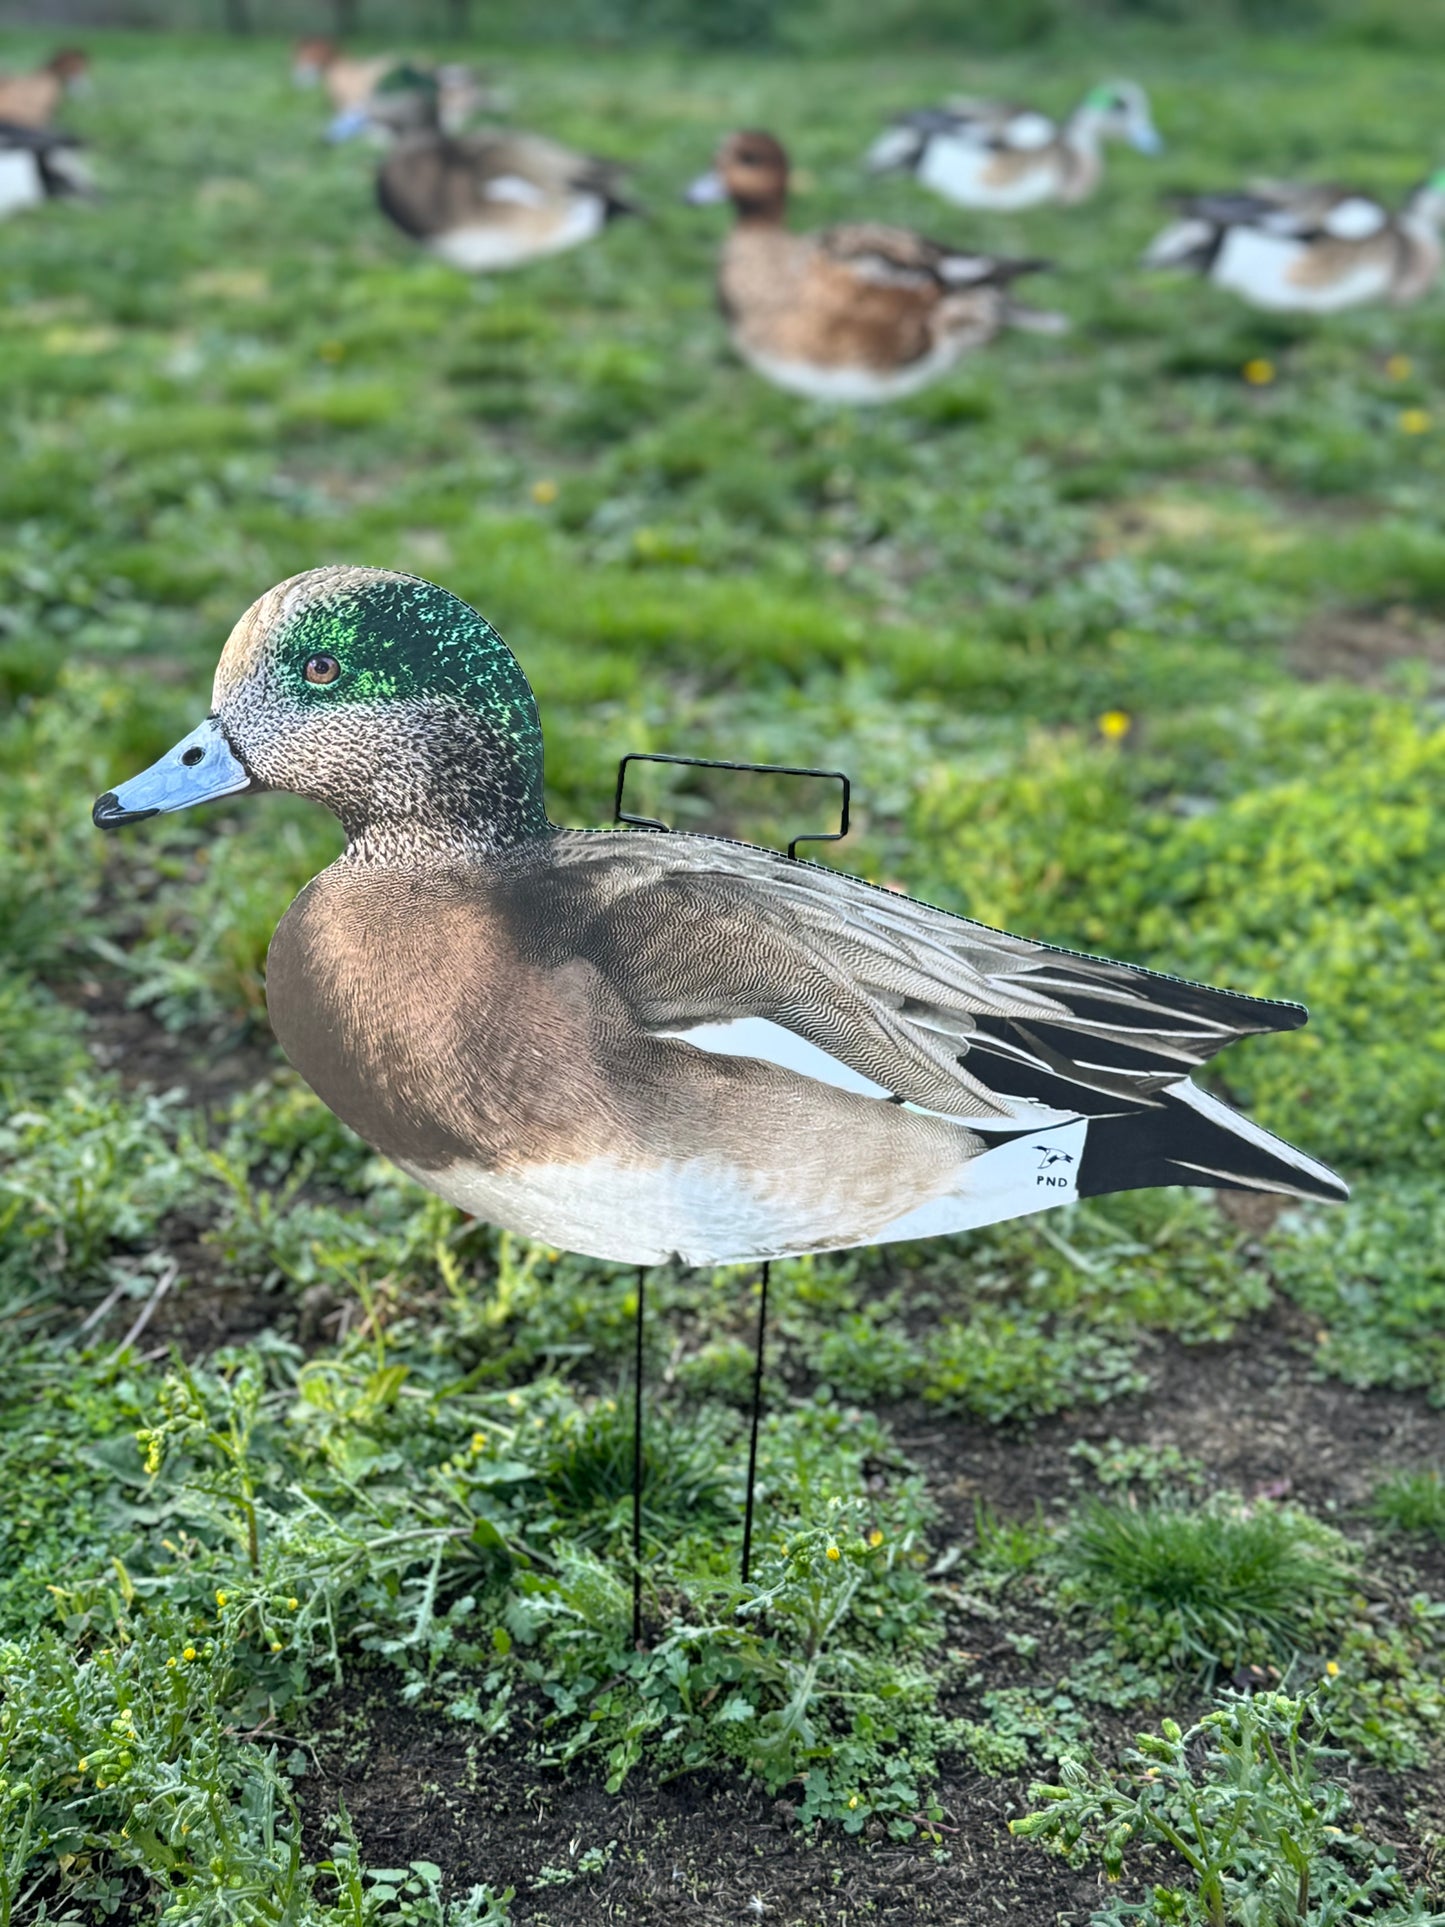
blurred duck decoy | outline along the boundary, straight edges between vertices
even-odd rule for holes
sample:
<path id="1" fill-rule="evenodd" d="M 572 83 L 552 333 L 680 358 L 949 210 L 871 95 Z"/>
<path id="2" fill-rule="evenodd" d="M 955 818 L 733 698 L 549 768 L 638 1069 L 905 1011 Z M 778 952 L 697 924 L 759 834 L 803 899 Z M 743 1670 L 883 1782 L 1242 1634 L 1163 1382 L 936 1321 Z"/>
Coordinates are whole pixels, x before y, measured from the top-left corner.
<path id="1" fill-rule="evenodd" d="M 777 387 L 815 399 L 874 404 L 910 394 L 947 371 L 964 354 L 1010 326 L 1054 334 L 1067 329 L 1065 318 L 1016 304 L 1009 288 L 1016 277 L 1046 266 L 1044 262 L 1001 259 L 936 243 L 907 229 L 873 223 L 851 223 L 804 235 L 785 227 L 789 164 L 785 150 L 771 134 L 744 130 L 724 141 L 712 170 L 693 184 L 686 197 L 696 205 L 731 201 L 738 217 L 722 252 L 718 281 L 720 302 L 733 345 L 742 359 Z"/>
<path id="2" fill-rule="evenodd" d="M 1129 80 L 1096 86 L 1062 123 L 1037 110 L 986 100 L 958 99 L 939 109 L 923 110 L 898 118 L 872 146 L 866 163 L 873 172 L 909 171 L 925 186 L 957 205 L 1010 212 L 1050 202 L 1073 206 L 1091 196 L 1103 176 L 1103 141 L 1118 137 L 1149 156 L 1163 151 L 1144 90 Z"/>
<path id="3" fill-rule="evenodd" d="M 79 154 L 81 144 L 74 136 L 48 128 L 39 128 L 0 121 L 0 218 L 51 199 L 85 197 L 93 192 L 92 180 Z"/>
<path id="4" fill-rule="evenodd" d="M 294 50 L 292 75 L 299 86 L 322 84 L 335 114 L 329 133 L 334 140 L 367 130 L 382 138 L 436 121 L 447 132 L 457 132 L 475 112 L 495 107 L 495 98 L 467 67 L 457 64 L 430 65 L 387 54 L 358 59 L 348 56 L 331 39 L 315 38 L 300 41 Z M 416 97 L 430 90 L 432 96 L 423 107 Z"/>
<path id="5" fill-rule="evenodd" d="M 841 873 L 729 839 L 646 830 L 560 830 L 545 814 L 542 735 L 534 695 L 515 657 L 478 612 L 437 585 L 387 570 L 330 565 L 277 584 L 240 617 L 218 663 L 209 715 L 157 764 L 97 799 L 93 820 L 108 829 L 245 791 L 286 791 L 319 801 L 341 819 L 347 846 L 286 911 L 268 951 L 268 1010 L 277 1038 L 302 1077 L 365 1140 L 442 1198 L 526 1237 L 613 1262 L 713 1265 L 949 1233 L 1108 1193 L 1180 1183 L 1338 1200 L 1348 1192 L 1335 1174 L 1198 1087 L 1190 1076 L 1235 1039 L 1300 1028 L 1306 1011 L 1011 936 Z"/>
<path id="6" fill-rule="evenodd" d="M 333 138 L 344 139 L 360 131 L 378 111 L 390 117 L 397 102 L 406 118 L 386 120 L 399 134 L 377 167 L 377 199 L 381 210 L 400 230 L 455 267 L 471 273 L 509 268 L 580 245 L 596 236 L 614 217 L 637 211 L 621 190 L 625 171 L 616 163 L 579 153 L 539 135 L 514 131 L 452 135 L 441 130 L 436 81 L 409 69 L 405 82 L 384 85 L 346 126 L 333 124 Z"/>
<path id="7" fill-rule="evenodd" d="M 1395 213 L 1373 196 L 1342 187 L 1263 182 L 1246 192 L 1205 195 L 1182 199 L 1178 219 L 1158 235 L 1143 257 L 1145 266 L 1193 270 L 1256 307 L 1265 310 L 1327 313 L 1374 301 L 1406 305 L 1421 298 L 1438 277 L 1442 261 L 1441 226 L 1445 219 L 1445 172 L 1431 174 Z"/>
<path id="8" fill-rule="evenodd" d="M 31 72 L 15 74 L 0 74 L 0 121 L 12 126 L 43 128 L 49 125 L 65 95 L 83 92 L 88 84 L 89 56 L 79 49 L 67 48 L 58 51 L 41 67 Z"/>

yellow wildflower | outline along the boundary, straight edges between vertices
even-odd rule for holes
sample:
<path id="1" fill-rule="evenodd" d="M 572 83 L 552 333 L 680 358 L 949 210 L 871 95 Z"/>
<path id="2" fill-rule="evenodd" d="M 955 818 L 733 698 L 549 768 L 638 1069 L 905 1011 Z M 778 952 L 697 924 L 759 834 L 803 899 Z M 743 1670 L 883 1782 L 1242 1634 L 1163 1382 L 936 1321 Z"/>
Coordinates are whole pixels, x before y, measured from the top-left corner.
<path id="1" fill-rule="evenodd" d="M 89 1769 L 89 1765 L 88 1758 L 83 1757 L 78 1762 L 78 1771 L 85 1774 Z"/>
<path id="2" fill-rule="evenodd" d="M 558 483 L 549 478 L 541 478 L 533 484 L 531 491 L 533 501 L 539 505 L 546 506 L 556 501 L 559 493 Z"/>
<path id="3" fill-rule="evenodd" d="M 1337 1661 L 1331 1660 L 1326 1663 L 1325 1671 L 1327 1675 L 1332 1678 L 1337 1677 L 1340 1672 L 1340 1667 Z"/>
<path id="4" fill-rule="evenodd" d="M 859 1803 L 859 1797 L 855 1794 L 849 1798 L 848 1805 L 850 1809 L 856 1809 Z"/>
<path id="5" fill-rule="evenodd" d="M 288 1598 L 286 1603 L 288 1609 L 293 1611 L 297 1610 L 299 1606 L 299 1602 L 297 1598 L 293 1596 Z"/>
<path id="6" fill-rule="evenodd" d="M 875 1528 L 869 1533 L 868 1542 L 870 1546 L 875 1548 L 881 1545 L 884 1539 L 884 1535 L 881 1529 Z"/>
<path id="7" fill-rule="evenodd" d="M 174 1669 L 177 1663 L 175 1658 L 173 1655 L 168 1657 L 166 1663 L 167 1668 Z"/>
<path id="8" fill-rule="evenodd" d="M 1385 371 L 1390 378 L 1396 380 L 1406 380 L 1413 373 L 1413 363 L 1408 356 L 1396 353 L 1389 356 L 1385 363 Z"/>
<path id="9" fill-rule="evenodd" d="M 182 1658 L 188 1662 L 194 1661 L 197 1656 L 196 1649 L 192 1646 L 188 1645 L 183 1651 Z"/>
<path id="10" fill-rule="evenodd" d="M 826 1556 L 831 1560 L 835 1561 L 839 1560 L 841 1556 L 840 1550 L 836 1544 L 830 1544 L 826 1549 Z"/>
<path id="11" fill-rule="evenodd" d="M 1098 719 L 1098 728 L 1105 740 L 1111 742 L 1120 742 L 1132 729 L 1132 719 L 1128 712 L 1115 708 L 1104 712 Z"/>
<path id="12" fill-rule="evenodd" d="M 272 1641 L 270 1650 L 274 1654 L 282 1651 L 282 1643 L 279 1641 Z"/>
<path id="13" fill-rule="evenodd" d="M 1244 364 L 1241 372 L 1245 381 L 1252 386 L 1262 386 L 1270 384 L 1275 380 L 1277 371 L 1275 365 L 1266 358 L 1256 357 L 1249 360 Z"/>
<path id="14" fill-rule="evenodd" d="M 224 1590 L 218 1589 L 215 1594 L 215 1598 L 218 1608 L 224 1608 L 227 1602 L 228 1595 Z"/>
<path id="15" fill-rule="evenodd" d="M 480 1431 L 476 1431 L 472 1436 L 471 1443 L 471 1449 L 474 1454 L 482 1453 L 486 1447 L 486 1435 Z"/>
<path id="16" fill-rule="evenodd" d="M 1430 415 L 1426 410 L 1419 408 L 1409 408 L 1402 411 L 1398 418 L 1398 425 L 1403 434 L 1418 435 L 1428 432 L 1432 424 Z"/>

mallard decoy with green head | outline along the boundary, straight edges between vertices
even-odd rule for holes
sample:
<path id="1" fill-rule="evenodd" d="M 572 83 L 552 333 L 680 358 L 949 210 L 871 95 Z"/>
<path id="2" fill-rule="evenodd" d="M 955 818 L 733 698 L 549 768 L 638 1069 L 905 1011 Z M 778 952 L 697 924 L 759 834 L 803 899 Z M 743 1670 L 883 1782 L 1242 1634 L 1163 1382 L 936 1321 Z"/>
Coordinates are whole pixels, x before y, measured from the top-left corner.
<path id="1" fill-rule="evenodd" d="M 692 184 L 687 197 L 696 204 L 731 201 L 737 219 L 721 253 L 718 298 L 737 354 L 774 385 L 812 399 L 875 404 L 917 392 L 1008 326 L 1057 334 L 1068 326 L 1061 316 L 1024 307 L 1012 295 L 1013 280 L 1048 265 L 1034 260 L 1010 260 L 934 242 L 908 229 L 877 223 L 847 223 L 807 235 L 785 225 L 790 163 L 782 144 L 766 132 L 745 130 L 724 140 L 711 171 Z"/>
<path id="2" fill-rule="evenodd" d="M 1186 197 L 1180 202 L 1178 218 L 1157 237 L 1143 257 L 1147 267 L 1190 269 L 1261 310 L 1325 314 L 1376 301 L 1405 306 L 1420 299 L 1437 280 L 1442 263 L 1441 228 L 1445 218 L 1445 171 L 1437 171 L 1413 190 L 1397 212 L 1374 196 L 1345 187 L 1262 182 L 1247 191 Z"/>
<path id="3" fill-rule="evenodd" d="M 107 829 L 240 792 L 277 789 L 317 800 L 341 819 L 346 847 L 286 911 L 269 947 L 267 1004 L 277 1038 L 304 1080 L 360 1136 L 441 1197 L 510 1231 L 605 1260 L 713 1265 L 953 1232 L 1102 1193 L 1180 1183 L 1342 1199 L 1338 1177 L 1195 1085 L 1189 1075 L 1235 1038 L 1299 1028 L 1306 1011 L 1013 937 L 822 867 L 721 838 L 643 830 L 570 831 L 547 820 L 538 709 L 519 664 L 483 617 L 443 588 L 390 570 L 341 566 L 315 569 L 270 589 L 240 619 L 220 656 L 210 715 L 153 767 L 97 799 L 94 820 Z"/>
<path id="4" fill-rule="evenodd" d="M 959 99 L 941 108 L 923 110 L 900 117 L 876 140 L 866 158 L 873 172 L 905 171 L 956 206 L 1014 212 L 1049 203 L 1076 205 L 1092 195 L 1102 179 L 1104 142 L 1120 138 L 1147 156 L 1161 153 L 1163 144 L 1153 122 L 1144 90 L 1131 81 L 1116 81 L 1094 88 L 1062 122 L 1034 109 L 995 101 Z"/>

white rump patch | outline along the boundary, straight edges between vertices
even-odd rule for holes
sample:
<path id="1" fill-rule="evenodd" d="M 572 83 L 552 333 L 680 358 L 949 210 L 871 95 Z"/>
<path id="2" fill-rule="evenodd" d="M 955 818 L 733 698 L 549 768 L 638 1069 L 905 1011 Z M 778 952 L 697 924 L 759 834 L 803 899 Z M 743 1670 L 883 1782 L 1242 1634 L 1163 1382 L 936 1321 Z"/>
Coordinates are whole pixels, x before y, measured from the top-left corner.
<path id="1" fill-rule="evenodd" d="M 1077 1118 L 1022 1136 L 975 1157 L 959 1169 L 954 1190 L 893 1220 L 874 1235 L 878 1243 L 944 1235 L 1018 1217 L 1077 1201 L 1079 1172 L 1088 1128 L 1086 1119 Z"/>
<path id="2" fill-rule="evenodd" d="M 42 202 L 46 197 L 43 178 L 36 156 L 28 150 L 0 150 L 0 217 Z"/>

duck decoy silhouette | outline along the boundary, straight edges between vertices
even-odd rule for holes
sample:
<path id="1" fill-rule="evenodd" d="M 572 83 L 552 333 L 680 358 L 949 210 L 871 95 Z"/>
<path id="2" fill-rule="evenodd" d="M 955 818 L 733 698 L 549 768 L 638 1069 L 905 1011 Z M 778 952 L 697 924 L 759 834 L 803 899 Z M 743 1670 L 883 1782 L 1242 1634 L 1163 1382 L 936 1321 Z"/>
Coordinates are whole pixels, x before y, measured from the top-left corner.
<path id="1" fill-rule="evenodd" d="M 723 838 L 632 829 L 583 831 L 554 827 L 543 806 L 543 740 L 534 696 L 517 661 L 483 617 L 440 586 L 380 568 L 316 568 L 271 588 L 239 619 L 219 660 L 210 715 L 154 766 L 97 799 L 93 820 L 108 829 L 243 791 L 286 790 L 326 804 L 344 825 L 345 852 L 300 892 L 271 939 L 267 982 L 271 1025 L 297 1072 L 341 1119 L 423 1185 L 488 1221 L 563 1249 L 640 1266 L 754 1261 L 959 1231 L 1104 1193 L 1182 1183 L 1340 1200 L 1347 1189 L 1331 1171 L 1193 1084 L 1189 1075 L 1234 1039 L 1302 1026 L 1305 1010 L 1010 936 L 829 869 Z"/>
<path id="2" fill-rule="evenodd" d="M 395 226 L 452 265 L 470 273 L 506 269 L 580 245 L 598 235 L 613 218 L 638 211 L 623 191 L 625 170 L 616 163 L 578 153 L 539 135 L 511 130 L 450 136 L 439 126 L 436 84 L 425 76 L 410 72 L 394 85 L 388 80 L 346 126 L 332 124 L 335 139 L 355 134 L 380 112 L 400 134 L 379 163 L 376 182 L 378 205 Z M 393 114 L 400 102 L 403 118 Z"/>
<path id="3" fill-rule="evenodd" d="M 721 254 L 718 294 L 734 348 L 743 360 L 779 388 L 816 399 L 872 404 L 911 394 L 946 372 L 966 353 L 1010 326 L 1053 334 L 1068 327 L 1063 317 L 1022 307 L 1011 295 L 1012 280 L 1048 265 L 1038 261 L 1006 260 L 933 242 L 910 230 L 876 223 L 849 223 L 808 235 L 792 232 L 784 225 L 790 162 L 782 145 L 769 133 L 744 130 L 724 140 L 712 169 L 687 190 L 694 205 L 732 201 L 737 220 Z"/>
<path id="4" fill-rule="evenodd" d="M 74 136 L 44 127 L 31 127 L 0 121 L 0 219 L 27 207 L 58 198 L 87 197 L 94 191 L 90 174 L 80 156 L 81 143 Z"/>
<path id="5" fill-rule="evenodd" d="M 1344 187 L 1261 182 L 1248 191 L 1183 198 L 1178 219 L 1156 237 L 1143 258 L 1146 266 L 1191 269 L 1262 310 L 1327 313 L 1379 300 L 1402 306 L 1421 299 L 1438 277 L 1442 261 L 1441 226 L 1445 219 L 1445 169 L 1415 187 L 1397 213 L 1373 196 Z"/>
<path id="6" fill-rule="evenodd" d="M 1131 81 L 1116 81 L 1094 88 L 1062 123 L 1034 109 L 988 100 L 958 99 L 941 108 L 921 110 L 898 118 L 875 142 L 865 159 L 872 172 L 906 171 L 954 205 L 1011 212 L 1047 203 L 1074 205 L 1090 197 L 1103 178 L 1103 142 L 1117 137 L 1148 156 L 1163 151 L 1144 90 Z"/>
<path id="7" fill-rule="evenodd" d="M 436 88 L 436 117 L 445 131 L 458 132 L 472 113 L 495 101 L 468 67 L 453 62 L 436 65 L 412 61 L 391 53 L 362 57 L 348 56 L 334 40 L 324 37 L 311 37 L 297 42 L 293 53 L 292 76 L 299 87 L 321 85 L 333 109 L 332 138 L 345 138 L 350 132 L 373 131 L 382 139 L 404 127 L 424 124 L 418 114 L 409 119 L 405 94 L 423 78 Z M 396 97 L 378 113 L 370 112 L 373 102 L 390 91 Z"/>
<path id="8" fill-rule="evenodd" d="M 0 121 L 11 125 L 38 129 L 48 127 L 66 94 L 83 91 L 88 82 L 89 56 L 78 48 L 65 48 L 58 51 L 38 69 L 27 73 L 0 73 Z"/>

